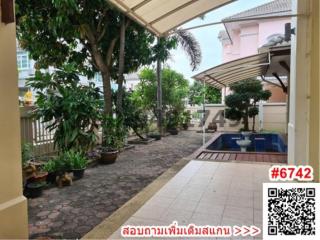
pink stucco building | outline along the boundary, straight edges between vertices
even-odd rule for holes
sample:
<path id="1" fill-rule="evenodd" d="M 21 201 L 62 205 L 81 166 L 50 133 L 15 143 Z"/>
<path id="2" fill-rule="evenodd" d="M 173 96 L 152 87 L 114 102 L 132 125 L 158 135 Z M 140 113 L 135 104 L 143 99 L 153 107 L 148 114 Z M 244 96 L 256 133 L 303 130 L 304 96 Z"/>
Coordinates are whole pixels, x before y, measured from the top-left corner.
<path id="1" fill-rule="evenodd" d="M 291 18 L 285 16 L 291 14 L 291 0 L 278 0 L 238 13 L 223 20 L 230 20 L 235 22 L 225 23 L 225 30 L 219 33 L 219 38 L 223 47 L 222 55 L 223 63 L 256 54 L 258 54 L 259 48 L 266 44 L 270 43 L 270 38 L 273 36 L 279 36 L 284 35 L 285 29 L 285 24 L 291 22 Z M 286 102 L 286 96 L 281 89 L 269 84 L 265 84 L 265 88 L 272 91 L 272 96 L 269 101 L 272 102 Z M 258 16 L 264 16 L 265 19 L 254 20 Z M 284 17 L 282 18 L 268 18 L 275 15 Z M 248 19 L 250 20 L 239 21 L 242 19 Z"/>

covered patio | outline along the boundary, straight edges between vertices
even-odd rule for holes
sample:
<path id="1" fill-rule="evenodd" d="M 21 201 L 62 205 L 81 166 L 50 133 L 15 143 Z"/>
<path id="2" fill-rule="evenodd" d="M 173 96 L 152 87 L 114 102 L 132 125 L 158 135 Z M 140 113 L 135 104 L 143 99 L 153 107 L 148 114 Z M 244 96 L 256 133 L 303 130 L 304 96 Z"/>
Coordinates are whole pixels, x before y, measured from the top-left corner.
<path id="1" fill-rule="evenodd" d="M 115 239 L 124 239 L 121 235 L 121 226 L 131 225 L 132 226 L 166 226 L 172 224 L 175 220 L 180 225 L 187 226 L 190 224 L 201 225 L 224 226 L 255 226 L 262 230 L 262 184 L 269 181 L 268 174 L 268 170 L 271 165 L 266 163 L 256 164 L 246 162 L 238 163 L 211 162 L 207 161 L 185 159 L 180 161 L 189 161 L 174 177 L 170 178 L 164 186 L 156 189 L 149 199 L 144 199 L 142 194 L 150 191 L 149 187 L 145 189 L 123 207 L 99 225 L 85 236 L 84 239 L 102 238 Z M 249 236 L 245 237 L 230 237 L 233 239 L 262 239 L 262 234 L 257 234 L 253 237 Z M 136 209 L 132 209 L 137 205 L 137 201 L 141 207 Z M 131 207 L 133 214 L 129 212 Z"/>

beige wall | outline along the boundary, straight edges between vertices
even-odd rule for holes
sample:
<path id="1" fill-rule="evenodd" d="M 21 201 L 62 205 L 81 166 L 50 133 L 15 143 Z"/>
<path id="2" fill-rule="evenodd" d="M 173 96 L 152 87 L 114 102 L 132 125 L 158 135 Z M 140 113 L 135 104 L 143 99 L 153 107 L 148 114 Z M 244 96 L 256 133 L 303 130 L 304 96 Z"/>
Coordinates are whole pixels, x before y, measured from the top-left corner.
<path id="1" fill-rule="evenodd" d="M 319 33 L 320 25 L 320 20 L 319 15 L 320 9 L 320 5 L 318 0 L 312 0 L 311 10 L 312 12 L 310 21 L 312 22 L 312 26 L 311 55 L 311 70 L 310 93 L 310 124 L 309 143 L 310 141 L 309 151 L 310 163 L 313 167 L 316 181 L 320 182 L 319 170 L 320 152 L 320 129 L 319 125 L 320 115 L 320 100 L 319 96 L 320 92 L 320 83 L 319 85 L 320 77 L 320 60 L 319 62 L 320 51 L 319 46 L 320 42 L 319 38 L 320 32 Z"/>
<path id="2" fill-rule="evenodd" d="M 275 131 L 283 133 L 286 133 L 286 103 L 267 103 L 263 105 L 263 110 L 261 115 L 262 123 L 263 130 L 268 131 Z M 206 121 L 205 127 L 207 128 L 209 124 L 216 116 L 218 112 L 224 110 L 224 105 L 220 104 L 208 104 L 205 109 L 210 111 L 210 113 Z M 227 118 L 223 128 L 218 122 L 218 131 L 237 131 L 243 126 L 242 124 L 234 125 L 234 122 L 230 121 Z M 190 127 L 190 130 L 200 130 L 203 128 L 199 126 L 200 120 L 195 119 L 191 122 L 195 125 L 192 127 Z M 198 111 L 198 110 L 202 111 L 202 106 L 194 106 L 186 108 L 193 113 Z M 255 128 L 258 132 L 260 125 L 259 116 L 256 116 L 256 123 Z M 250 121 L 250 129 L 252 125 L 252 121 Z M 217 118 L 214 120 L 218 120 L 221 118 Z M 197 114 L 200 115 L 202 114 Z"/>
<path id="3" fill-rule="evenodd" d="M 20 148 L 20 131 L 19 120 L 17 74 L 16 57 L 15 24 L 12 23 L 7 25 L 0 23 L 0 127 L 1 131 L 0 140 L 0 214 L 0 239 L 19 238 L 28 238 L 27 221 L 27 202 L 22 193 L 22 178 Z"/>

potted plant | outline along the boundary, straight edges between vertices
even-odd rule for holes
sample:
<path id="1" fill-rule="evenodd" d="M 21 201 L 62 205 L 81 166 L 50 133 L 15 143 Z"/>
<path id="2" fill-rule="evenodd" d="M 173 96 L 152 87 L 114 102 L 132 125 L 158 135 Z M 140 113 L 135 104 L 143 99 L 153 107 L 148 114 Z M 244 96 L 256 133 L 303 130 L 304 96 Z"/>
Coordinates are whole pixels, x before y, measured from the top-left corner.
<path id="1" fill-rule="evenodd" d="M 71 170 L 72 170 L 74 178 L 77 179 L 79 179 L 83 177 L 85 169 L 86 169 L 88 161 L 87 160 L 83 153 L 72 150 L 66 152 L 65 155 L 67 159 L 66 160 L 69 164 Z"/>
<path id="2" fill-rule="evenodd" d="M 103 140 L 102 144 L 100 162 L 104 164 L 111 164 L 115 162 L 117 158 L 120 147 L 121 149 L 124 145 L 124 140 L 126 132 L 124 126 L 123 128 L 123 123 L 122 119 L 118 118 L 114 118 L 111 116 L 107 116 L 103 121 L 102 125 L 103 131 Z"/>
<path id="3" fill-rule="evenodd" d="M 166 127 L 168 132 L 172 135 L 176 135 L 178 134 L 178 130 L 177 128 L 179 125 L 179 115 L 177 111 L 173 110 L 172 111 L 168 111 L 166 115 L 167 115 L 166 122 Z"/>
<path id="4" fill-rule="evenodd" d="M 57 174 L 57 168 L 58 164 L 56 160 L 52 159 L 51 159 L 45 163 L 42 167 L 42 170 L 48 172 L 47 179 L 46 178 L 47 183 L 49 183 L 54 184 L 56 180 Z"/>
<path id="5" fill-rule="evenodd" d="M 184 111 L 182 114 L 182 126 L 184 130 L 187 130 L 189 126 L 191 120 L 191 116 L 190 111 Z"/>
<path id="6" fill-rule="evenodd" d="M 35 198 L 41 196 L 42 194 L 43 189 L 46 184 L 44 183 L 46 182 L 31 182 L 26 185 L 26 191 L 25 193 L 28 198 Z"/>

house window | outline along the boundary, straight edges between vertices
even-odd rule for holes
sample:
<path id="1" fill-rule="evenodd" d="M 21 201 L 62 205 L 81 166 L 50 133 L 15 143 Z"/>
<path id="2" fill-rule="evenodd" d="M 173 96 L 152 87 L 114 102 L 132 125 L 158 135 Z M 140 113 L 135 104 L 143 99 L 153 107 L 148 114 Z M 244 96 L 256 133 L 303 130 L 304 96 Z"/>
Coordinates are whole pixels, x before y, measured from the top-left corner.
<path id="1" fill-rule="evenodd" d="M 29 69 L 29 57 L 27 52 L 22 52 L 17 54 L 17 65 L 19 70 L 24 70 Z"/>

